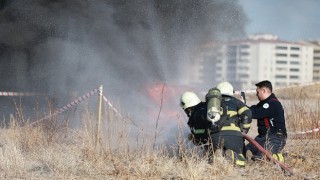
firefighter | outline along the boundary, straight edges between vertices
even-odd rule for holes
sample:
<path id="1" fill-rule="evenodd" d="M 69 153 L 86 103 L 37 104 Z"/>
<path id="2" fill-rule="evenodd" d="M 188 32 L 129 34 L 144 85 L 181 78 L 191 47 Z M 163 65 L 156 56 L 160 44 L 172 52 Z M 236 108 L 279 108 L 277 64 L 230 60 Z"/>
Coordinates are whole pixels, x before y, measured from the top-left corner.
<path id="1" fill-rule="evenodd" d="M 249 130 L 252 119 L 252 115 L 250 109 L 241 101 L 233 96 L 234 92 L 233 87 L 229 82 L 223 81 L 218 84 L 215 88 L 219 89 L 222 95 L 222 102 L 225 106 L 227 116 L 219 121 L 221 129 L 220 132 L 220 145 L 225 153 L 226 157 L 232 160 L 236 165 L 241 166 L 245 166 L 245 158 L 243 154 L 244 144 L 244 140 L 242 132 L 247 133 Z"/>
<path id="2" fill-rule="evenodd" d="M 282 105 L 278 99 L 272 91 L 272 85 L 270 81 L 266 80 L 260 82 L 256 84 L 256 93 L 257 97 L 260 102 L 256 105 L 251 106 L 250 109 L 252 112 L 252 118 L 257 120 L 258 132 L 258 136 L 255 137 L 255 140 L 263 147 L 271 152 L 274 158 L 281 162 L 284 162 L 284 158 L 281 151 L 284 147 L 286 143 L 287 134 L 284 114 L 284 110 Z M 246 149 L 251 151 L 253 155 L 253 159 L 262 159 L 262 154 L 258 150 L 258 149 L 251 144 L 248 144 Z"/>
<path id="3" fill-rule="evenodd" d="M 201 101 L 195 93 L 191 92 L 184 92 L 181 96 L 180 101 L 180 105 L 187 115 L 189 119 L 187 123 L 191 131 L 191 135 L 190 133 L 188 137 L 196 146 L 203 146 L 205 150 L 205 151 L 209 156 L 209 162 L 212 161 L 212 157 L 213 153 L 217 148 L 218 146 L 219 134 L 218 129 L 217 129 L 213 126 L 212 122 L 207 120 L 207 103 L 205 102 L 201 102 Z"/>

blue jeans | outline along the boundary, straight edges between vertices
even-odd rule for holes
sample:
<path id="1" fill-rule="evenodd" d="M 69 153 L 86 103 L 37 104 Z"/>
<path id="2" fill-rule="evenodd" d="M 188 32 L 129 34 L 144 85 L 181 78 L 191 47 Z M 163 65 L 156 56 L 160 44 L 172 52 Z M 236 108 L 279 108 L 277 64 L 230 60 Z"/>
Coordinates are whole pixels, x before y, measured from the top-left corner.
<path id="1" fill-rule="evenodd" d="M 283 135 L 279 135 L 275 133 L 271 133 L 269 130 L 268 133 L 265 135 L 260 135 L 256 136 L 254 140 L 258 142 L 260 145 L 273 154 L 276 154 L 281 152 L 281 151 L 284 147 L 286 143 L 286 137 Z M 254 156 L 258 158 L 262 158 L 263 155 L 262 154 L 255 146 L 250 143 L 247 145 L 246 146 L 246 150 L 250 150 Z"/>

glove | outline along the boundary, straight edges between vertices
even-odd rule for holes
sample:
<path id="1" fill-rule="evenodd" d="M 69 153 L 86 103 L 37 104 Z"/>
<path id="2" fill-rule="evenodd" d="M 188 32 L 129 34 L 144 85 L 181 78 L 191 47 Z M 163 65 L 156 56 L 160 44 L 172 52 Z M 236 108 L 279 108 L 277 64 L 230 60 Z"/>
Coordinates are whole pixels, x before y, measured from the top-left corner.
<path id="1" fill-rule="evenodd" d="M 194 139 L 194 135 L 191 133 L 189 134 L 188 135 L 188 140 L 190 140 L 190 141 Z"/>
<path id="2" fill-rule="evenodd" d="M 245 129 L 243 129 L 242 132 L 246 134 L 248 133 L 249 129 L 247 128 Z"/>

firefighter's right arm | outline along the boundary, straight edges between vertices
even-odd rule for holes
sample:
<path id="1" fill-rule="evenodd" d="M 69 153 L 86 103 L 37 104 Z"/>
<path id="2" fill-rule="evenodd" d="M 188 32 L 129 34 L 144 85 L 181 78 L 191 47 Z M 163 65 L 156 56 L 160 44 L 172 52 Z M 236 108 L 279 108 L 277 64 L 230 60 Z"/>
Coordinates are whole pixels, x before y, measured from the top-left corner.
<path id="1" fill-rule="evenodd" d="M 242 125 L 241 129 L 242 127 L 242 133 L 243 131 L 246 135 L 247 134 L 250 128 L 252 119 L 246 115 L 245 114 L 242 118 L 242 120 L 241 127 Z"/>
<path id="2" fill-rule="evenodd" d="M 241 101 L 241 105 L 240 107 L 242 108 L 239 108 L 238 112 L 241 124 L 241 128 L 244 133 L 248 133 L 249 130 L 251 125 L 252 119 L 252 113 L 250 109 L 243 103 Z"/>

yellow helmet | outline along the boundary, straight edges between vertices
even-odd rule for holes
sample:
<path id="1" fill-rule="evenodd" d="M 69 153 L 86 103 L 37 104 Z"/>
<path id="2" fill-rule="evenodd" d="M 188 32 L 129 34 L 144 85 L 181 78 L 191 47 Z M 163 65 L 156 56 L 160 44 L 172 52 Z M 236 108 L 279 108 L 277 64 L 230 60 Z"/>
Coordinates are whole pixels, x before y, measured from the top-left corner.
<path id="1" fill-rule="evenodd" d="M 233 87 L 229 82 L 223 81 L 224 82 L 220 82 L 216 87 L 218 89 L 219 89 L 222 95 L 226 95 L 233 96 L 234 92 Z"/>
<path id="2" fill-rule="evenodd" d="M 181 95 L 180 100 L 180 105 L 184 110 L 190 107 L 192 107 L 200 103 L 201 101 L 197 95 L 195 93 L 191 92 L 185 92 Z"/>

